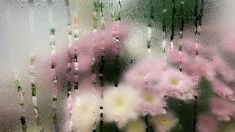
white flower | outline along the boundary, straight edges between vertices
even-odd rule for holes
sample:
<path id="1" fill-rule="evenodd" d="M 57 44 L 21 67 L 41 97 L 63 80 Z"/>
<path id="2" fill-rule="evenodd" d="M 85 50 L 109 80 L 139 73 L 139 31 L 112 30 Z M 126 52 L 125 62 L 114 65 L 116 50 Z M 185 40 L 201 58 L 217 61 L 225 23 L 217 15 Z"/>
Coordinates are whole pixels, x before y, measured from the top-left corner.
<path id="1" fill-rule="evenodd" d="M 152 119 L 153 123 L 156 127 L 156 129 L 160 132 L 168 132 L 174 127 L 175 127 L 178 122 L 178 120 L 172 112 L 167 112 L 167 114 L 158 115 L 156 116 Z"/>
<path id="2" fill-rule="evenodd" d="M 128 86 L 123 85 L 119 85 L 116 89 L 116 87 L 111 87 L 107 89 L 106 90 L 104 93 L 104 117 L 106 121 L 115 121 L 118 125 L 118 127 L 124 127 L 130 119 L 131 120 L 135 119 L 138 117 L 138 113 L 137 112 L 140 101 L 140 96 L 138 90 L 136 90 Z"/>
<path id="3" fill-rule="evenodd" d="M 99 104 L 100 100 L 99 96 L 94 93 L 95 92 L 89 91 L 81 91 L 77 98 L 76 98 L 74 106 L 73 104 L 72 117 L 73 123 L 78 132 L 86 132 L 91 131 L 93 126 L 95 122 L 98 122 L 99 118 Z"/>

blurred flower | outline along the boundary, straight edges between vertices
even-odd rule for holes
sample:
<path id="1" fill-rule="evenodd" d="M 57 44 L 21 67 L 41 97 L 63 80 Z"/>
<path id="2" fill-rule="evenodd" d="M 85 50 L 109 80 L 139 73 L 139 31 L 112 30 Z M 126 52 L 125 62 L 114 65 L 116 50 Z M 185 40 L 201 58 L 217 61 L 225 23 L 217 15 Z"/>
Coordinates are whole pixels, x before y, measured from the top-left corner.
<path id="1" fill-rule="evenodd" d="M 120 54 L 120 53 L 123 48 L 123 44 L 119 42 L 116 41 L 108 31 L 104 30 L 98 31 L 99 30 L 92 32 L 80 37 L 80 39 L 75 43 L 75 47 L 78 51 L 78 54 L 81 55 L 90 55 L 91 57 L 98 58 L 102 55 L 109 56 L 107 57 L 111 56 Z"/>
<path id="2" fill-rule="evenodd" d="M 234 80 L 235 78 L 235 73 L 233 69 L 228 65 L 223 58 L 217 55 L 217 57 L 216 55 L 213 59 L 213 65 L 215 66 L 216 70 L 217 71 L 219 75 L 221 75 L 224 81 L 230 82 Z"/>
<path id="3" fill-rule="evenodd" d="M 143 115 L 150 114 L 151 116 L 155 116 L 157 114 L 162 114 L 166 113 L 166 110 L 164 108 L 166 105 L 165 98 L 164 100 L 164 95 L 161 93 L 155 91 L 157 90 L 147 88 L 145 89 L 143 89 L 141 93 L 142 97 L 141 95 L 140 111 L 142 114 Z"/>
<path id="4" fill-rule="evenodd" d="M 94 58 L 92 56 L 88 55 L 86 55 L 80 54 L 79 56 L 78 54 L 77 60 L 78 58 L 78 62 L 77 65 L 78 63 L 79 72 L 84 72 L 91 71 L 91 67 L 95 62 Z"/>
<path id="5" fill-rule="evenodd" d="M 140 61 L 135 65 L 126 73 L 124 78 L 127 83 L 136 88 L 144 88 L 149 87 L 151 88 L 155 86 L 159 83 L 159 79 L 162 77 L 160 76 L 163 72 L 165 67 L 163 61 L 155 58 L 149 57 Z"/>
<path id="6" fill-rule="evenodd" d="M 130 31 L 130 27 L 126 24 L 122 22 L 118 21 L 115 21 L 111 23 L 107 26 L 106 30 L 107 32 L 107 34 L 111 34 L 113 38 L 115 38 L 117 41 L 122 43 L 123 42 L 126 37 L 127 39 L 128 34 Z"/>
<path id="7" fill-rule="evenodd" d="M 73 106 L 72 115 L 72 119 L 74 123 L 73 123 L 75 127 L 78 131 L 82 131 L 84 132 L 91 131 L 93 127 L 93 126 L 99 119 L 99 96 L 95 94 L 95 93 L 90 90 L 85 90 L 87 91 L 80 91 L 80 93 L 78 97 L 77 95 L 75 102 Z"/>
<path id="8" fill-rule="evenodd" d="M 101 56 L 104 55 L 107 57 L 111 57 L 117 55 L 119 55 L 121 52 L 123 48 L 123 43 L 122 43 L 118 41 L 117 42 L 115 38 L 113 38 L 112 34 L 111 34 L 107 31 L 97 31 L 93 33 L 97 34 L 91 39 L 94 39 L 93 46 L 93 52 L 96 58 Z"/>
<path id="9" fill-rule="evenodd" d="M 234 44 L 235 40 L 232 41 L 234 42 L 228 43 L 224 45 L 223 46 L 222 48 L 228 53 L 231 55 L 235 55 L 235 48 Z"/>
<path id="10" fill-rule="evenodd" d="M 126 25 L 120 22 L 112 22 L 110 27 L 105 30 L 99 30 L 92 32 L 89 33 L 85 35 L 82 35 L 79 39 L 74 42 L 73 48 L 69 49 L 69 51 L 64 52 L 60 53 L 58 58 L 59 62 L 63 64 L 63 66 L 61 65 L 60 71 L 64 71 L 61 73 L 64 73 L 68 58 L 67 52 L 70 52 L 77 55 L 78 64 L 79 70 L 79 72 L 85 72 L 90 71 L 92 65 L 103 55 L 106 57 L 112 57 L 120 54 L 123 48 L 123 41 L 126 37 L 128 33 L 128 29 L 123 29 Z M 109 32 L 113 31 L 112 32 L 112 33 Z"/>
<path id="11" fill-rule="evenodd" d="M 170 60 L 171 61 L 178 64 L 185 63 L 189 62 L 189 61 L 191 58 L 191 56 L 185 52 L 180 51 L 176 49 L 171 49 L 167 50 L 167 56 Z"/>
<path id="12" fill-rule="evenodd" d="M 220 45 L 224 51 L 225 51 L 231 55 L 235 55 L 235 44 L 234 46 L 235 40 L 235 34 L 233 28 L 230 27 L 230 28 L 224 30 L 223 37 L 222 35 L 222 40 Z"/>
<path id="13" fill-rule="evenodd" d="M 196 57 L 198 58 L 191 58 L 191 61 L 186 64 L 183 64 L 183 70 L 192 77 L 194 81 L 199 82 L 203 76 L 204 77 L 208 80 L 211 81 L 215 79 L 216 75 L 215 67 L 214 66 L 211 62 L 207 60 L 203 57 L 201 56 Z"/>
<path id="14" fill-rule="evenodd" d="M 226 101 L 217 97 L 213 97 L 210 102 L 210 105 L 212 113 L 216 115 L 219 120 L 228 121 L 230 121 L 233 116 L 234 119 L 235 115 L 235 104 L 231 102 Z"/>
<path id="15" fill-rule="evenodd" d="M 196 84 L 199 81 L 202 76 L 202 74 L 199 70 L 199 63 L 196 63 L 195 58 L 196 57 L 194 57 L 189 54 L 185 52 L 181 52 L 173 49 L 172 50 L 168 50 L 167 52 L 168 58 L 169 58 L 171 62 L 176 63 L 181 70 L 186 74 L 191 77 Z M 206 67 L 205 66 L 204 64 L 202 69 Z"/>
<path id="16" fill-rule="evenodd" d="M 196 94 L 195 87 L 195 85 L 191 78 L 182 72 L 176 69 L 170 68 L 171 69 L 167 69 L 161 77 L 160 84 L 159 83 L 159 88 L 163 90 L 166 94 L 168 96 L 174 97 L 178 99 L 185 100 L 189 100 L 194 99 L 194 95 Z"/>
<path id="17" fill-rule="evenodd" d="M 198 119 L 197 128 L 198 132 L 217 132 L 218 121 L 212 116 L 214 115 L 207 114 L 204 114 L 200 115 Z"/>
<path id="18" fill-rule="evenodd" d="M 157 131 L 162 132 L 168 132 L 174 127 L 175 127 L 178 122 L 178 120 L 173 113 L 168 111 L 166 114 L 156 115 L 158 116 L 153 117 L 152 121 L 155 126 L 157 130 Z"/>
<path id="19" fill-rule="evenodd" d="M 124 127 L 127 123 L 129 120 L 133 120 L 137 118 L 138 117 L 138 113 L 137 112 L 140 101 L 140 96 L 138 90 L 135 90 L 131 87 L 122 84 L 117 87 L 110 87 L 104 91 L 104 98 L 103 102 L 104 108 L 104 117 L 106 121 L 114 121 L 117 123 L 118 127 Z"/>
<path id="20" fill-rule="evenodd" d="M 211 81 L 215 79 L 216 75 L 216 73 L 214 65 L 208 60 L 202 56 L 198 56 L 194 61 L 196 62 L 194 63 L 196 67 L 195 72 L 198 72 L 199 76 L 204 77 L 208 80 Z"/>
<path id="21" fill-rule="evenodd" d="M 169 57 L 170 61 L 179 65 L 180 65 L 184 73 L 188 74 L 192 79 L 196 82 L 200 81 L 201 77 L 204 77 L 209 80 L 213 80 L 215 78 L 216 74 L 214 66 L 211 62 L 202 56 L 200 55 L 196 57 L 185 52 L 176 50 L 177 49 L 171 49 L 167 51 L 168 59 Z"/>
<path id="22" fill-rule="evenodd" d="M 225 99 L 232 100 L 234 100 L 235 99 L 234 92 L 231 88 L 221 81 L 217 79 L 211 82 L 212 84 L 212 88 L 215 93 L 219 96 Z"/>
<path id="23" fill-rule="evenodd" d="M 125 129 L 125 132 L 145 132 L 146 128 L 146 127 L 145 123 L 141 120 L 134 120 L 136 121 L 132 121 L 128 123 Z"/>
<path id="24" fill-rule="evenodd" d="M 183 46 L 182 44 L 183 50 L 183 51 L 189 54 L 194 56 L 195 57 L 197 51 L 201 56 L 203 56 L 209 58 L 213 57 L 216 53 L 218 53 L 217 49 L 214 47 L 207 47 L 204 43 L 204 45 L 200 43 L 197 44 L 197 46 L 196 46 L 196 42 L 194 38 L 185 38 L 184 41 Z"/>

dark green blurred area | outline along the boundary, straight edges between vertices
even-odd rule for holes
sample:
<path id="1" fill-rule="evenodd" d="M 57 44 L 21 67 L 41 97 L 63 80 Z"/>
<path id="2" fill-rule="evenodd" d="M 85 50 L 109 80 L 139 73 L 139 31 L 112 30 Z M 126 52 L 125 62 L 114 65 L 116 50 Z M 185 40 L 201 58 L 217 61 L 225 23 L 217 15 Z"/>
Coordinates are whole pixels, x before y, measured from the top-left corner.
<path id="1" fill-rule="evenodd" d="M 185 102 L 178 100 L 170 98 L 168 101 L 168 103 L 169 109 L 175 112 L 177 117 L 178 117 L 179 121 L 178 125 L 171 131 L 174 132 L 194 132 L 196 131 L 196 127 L 197 117 L 202 113 L 209 111 L 208 108 L 208 103 L 209 99 L 212 95 L 213 94 L 211 90 L 209 82 L 206 80 L 202 80 L 199 86 L 200 90 L 200 94 L 197 98 L 197 100 L 189 102 Z"/>
<path id="2" fill-rule="evenodd" d="M 164 0 L 132 0 L 134 1 L 129 1 L 129 3 L 124 7 L 122 11 L 122 15 L 125 17 L 131 18 L 134 20 L 141 22 L 147 23 L 154 26 L 155 25 L 161 23 L 164 16 L 163 13 L 163 2 Z M 196 0 L 175 0 L 175 10 L 176 8 L 175 17 L 175 23 L 176 27 L 179 27 L 180 25 L 181 17 L 182 15 L 186 23 L 188 23 L 192 21 L 193 19 L 195 3 Z M 165 0 L 165 3 L 166 12 L 165 16 L 166 24 L 168 28 L 171 26 L 172 12 L 172 0 Z M 202 0 L 198 0 L 198 8 L 199 10 L 201 4 L 200 1 Z M 182 8 L 183 10 L 181 12 L 181 6 L 180 8 L 181 2 L 184 2 L 184 4 L 182 4 Z M 207 1 L 209 0 L 205 0 L 205 4 Z"/>

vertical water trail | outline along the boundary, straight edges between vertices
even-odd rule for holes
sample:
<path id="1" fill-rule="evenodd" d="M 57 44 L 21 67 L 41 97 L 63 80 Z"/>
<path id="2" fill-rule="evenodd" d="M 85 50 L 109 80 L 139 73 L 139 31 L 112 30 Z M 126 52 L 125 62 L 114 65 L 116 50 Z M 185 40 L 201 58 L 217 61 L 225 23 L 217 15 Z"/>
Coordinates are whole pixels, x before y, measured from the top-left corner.
<path id="1" fill-rule="evenodd" d="M 196 54 L 195 59 L 196 63 L 195 61 L 196 65 L 197 65 L 197 61 L 199 53 L 197 49 L 198 49 L 199 43 L 198 36 L 199 38 L 198 29 L 198 0 L 195 0 L 194 9 L 194 14 L 193 18 L 194 24 L 194 31 L 195 39 L 196 43 L 195 41 L 196 53 L 194 54 Z M 197 98 L 199 96 L 194 96 L 195 98 L 194 105 L 194 109 L 193 124 L 194 132 L 196 131 L 197 117 L 198 114 L 197 109 L 197 101 L 198 103 Z M 196 77 L 193 79 L 196 81 L 198 81 L 197 74 Z M 199 88 L 200 87 L 196 86 L 197 87 L 197 91 L 199 94 Z M 197 66 L 195 67 L 198 68 Z"/>
<path id="2" fill-rule="evenodd" d="M 41 122 L 39 109 L 37 101 L 37 87 L 35 83 L 34 66 L 34 64 L 36 60 L 35 60 L 36 58 L 33 52 L 31 52 L 30 57 L 30 62 L 29 71 L 30 69 L 29 73 L 31 86 L 32 96 L 32 100 L 34 112 L 35 116 L 34 116 L 36 123 L 37 126 L 40 132 L 44 132 L 44 127 L 43 129 L 42 124 Z M 29 12 L 28 10 L 29 16 L 29 23 L 30 27 L 31 39 L 32 41 L 30 42 L 34 42 L 36 38 L 35 37 L 35 29 L 36 31 L 34 17 L 35 17 L 34 14 L 35 14 L 34 9 L 34 1 L 32 0 L 27 2 L 29 3 L 29 10 Z"/>
<path id="3" fill-rule="evenodd" d="M 152 38 L 152 34 L 153 28 L 152 30 L 153 25 L 150 23 L 152 22 L 154 18 L 153 14 L 154 10 L 153 12 L 154 8 L 153 7 L 153 2 L 154 1 L 150 0 L 150 4 L 149 2 L 150 6 L 150 8 L 149 12 L 150 18 L 147 25 L 147 52 L 150 56 L 152 52 L 151 47 Z"/>
<path id="4" fill-rule="evenodd" d="M 147 43 L 146 41 L 147 45 L 146 47 L 147 49 L 147 53 L 150 57 L 151 55 L 152 51 L 151 47 L 152 48 L 151 46 L 152 40 L 152 31 L 153 31 L 152 27 L 153 27 L 151 23 L 152 22 L 154 18 L 153 14 L 154 10 L 153 6 L 153 2 L 154 1 L 150 0 L 149 5 L 150 7 L 149 12 L 150 18 L 147 25 Z M 145 123 L 146 127 L 145 131 L 148 132 L 149 132 L 151 128 L 151 124 L 149 122 L 149 116 L 147 113 L 144 118 Z M 148 109 L 149 108 L 145 108 L 146 114 L 148 110 Z M 148 86 L 146 86 L 145 89 L 146 91 L 148 88 Z M 146 81 L 148 81 L 147 79 Z M 144 92 L 146 92 L 145 90 Z"/>
<path id="5" fill-rule="evenodd" d="M 18 74 L 16 71 L 15 76 L 15 85 L 19 94 L 20 100 L 19 98 L 20 110 L 21 115 L 20 119 L 22 130 L 23 132 L 27 132 L 27 128 L 25 114 L 25 103 L 24 92 L 20 83 L 20 80 L 18 76 Z"/>
<path id="6" fill-rule="evenodd" d="M 100 100 L 101 98 L 100 103 L 100 132 L 103 132 L 103 100 L 104 96 L 103 98 L 104 84 L 104 75 L 103 77 L 104 73 L 104 69 L 105 61 L 104 57 L 105 59 L 104 53 L 101 57 L 99 71 L 100 86 L 101 88 L 101 95 Z"/>
<path id="7" fill-rule="evenodd" d="M 194 28 L 195 44 L 195 49 L 196 47 L 195 56 L 196 66 L 196 70 L 198 70 L 198 68 L 199 68 L 197 64 L 198 58 L 200 54 L 199 51 L 199 47 L 200 41 L 199 39 L 201 31 L 202 18 L 204 9 L 204 0 L 200 0 L 200 3 L 199 0 L 195 0 L 194 11 L 194 18 L 193 16 L 194 22 Z M 198 110 L 198 105 L 197 107 L 198 101 L 198 96 L 196 96 L 195 95 L 194 108 L 194 120 L 193 118 L 194 131 L 196 131 L 197 122 Z M 195 80 L 197 83 L 199 80 L 199 75 L 196 75 Z M 198 95 L 200 94 L 200 87 L 198 86 L 196 86 L 197 88 Z"/>
<path id="8" fill-rule="evenodd" d="M 101 29 L 104 29 L 105 27 L 104 13 L 103 11 L 104 7 L 104 5 L 102 1 L 100 0 L 99 0 L 99 4 L 100 12 L 99 11 L 100 19 Z"/>
<path id="9" fill-rule="evenodd" d="M 167 46 L 166 43 L 167 45 L 166 38 L 166 12 L 167 14 L 166 4 L 165 0 L 162 0 L 162 49 L 164 56 L 165 66 L 167 62 L 166 61 L 167 57 L 166 59 L 166 50 Z"/>
<path id="10" fill-rule="evenodd" d="M 103 100 L 104 96 L 103 98 L 104 86 L 104 71 L 105 59 L 104 50 L 103 52 L 100 59 L 99 72 L 99 77 L 101 90 L 100 101 L 100 107 L 99 111 L 100 115 L 100 122 L 99 126 L 100 128 L 100 132 L 103 132 L 103 121 L 104 123 L 103 114 L 104 116 L 103 111 Z M 104 17 L 104 13 L 103 11 L 104 5 L 102 1 L 100 0 L 98 0 L 94 3 L 96 14 L 99 14 L 99 21 L 101 25 L 101 26 L 102 31 L 105 27 Z M 97 18 L 96 20 L 98 21 Z M 96 29 L 95 30 L 96 32 Z"/>
<path id="11" fill-rule="evenodd" d="M 115 21 L 115 16 L 114 7 L 113 0 L 109 0 L 109 5 L 110 11 L 111 15 L 110 13 L 111 19 L 113 21 Z"/>
<path id="12" fill-rule="evenodd" d="M 181 56 L 180 60 L 181 59 L 179 66 L 179 71 L 181 72 L 183 71 L 182 66 L 182 49 L 183 51 L 182 47 L 184 42 L 183 38 L 184 40 L 183 36 L 184 38 L 184 26 L 185 12 L 184 8 L 185 2 L 186 1 L 182 0 L 180 2 L 180 25 L 179 40 L 180 38 L 179 43 L 179 48 L 178 46 L 179 55 Z M 179 124 L 181 124 L 182 114 L 183 116 L 182 109 L 183 105 L 182 107 L 182 102 L 181 100 L 179 107 Z"/>
<path id="13" fill-rule="evenodd" d="M 122 4 L 121 0 L 118 0 L 119 9 L 118 14 L 118 18 L 116 19 L 121 21 L 121 17 L 122 9 Z"/>
<path id="14" fill-rule="evenodd" d="M 170 48 L 173 49 L 174 45 L 173 40 L 174 42 L 175 30 L 175 20 L 176 8 L 176 4 L 175 0 L 172 0 L 172 6 L 171 4 L 172 11 L 171 26 L 171 31 L 170 44 Z"/>
<path id="15" fill-rule="evenodd" d="M 56 68 L 57 64 L 56 59 L 56 51 L 55 34 L 55 29 L 53 17 L 53 9 L 52 11 L 53 6 L 53 2 L 50 0 L 48 0 L 49 12 L 49 20 L 51 29 L 50 30 L 49 40 L 49 44 L 51 47 L 51 70 L 52 86 L 52 107 L 53 113 L 52 117 L 54 126 L 55 132 L 59 132 L 58 122 L 57 115 L 57 103 L 58 97 L 57 99 L 58 93 L 58 82 L 56 74 Z"/>
<path id="16" fill-rule="evenodd" d="M 68 49 L 67 58 L 66 75 L 67 91 L 67 130 L 68 132 L 72 132 L 73 130 L 72 112 L 72 94 L 71 96 L 72 92 L 72 82 L 71 78 L 72 66 L 72 48 L 73 38 L 71 26 L 71 21 L 69 0 L 65 0 L 66 7 L 67 11 L 68 23 L 67 21 L 68 36 L 67 34 L 68 40 Z"/>
<path id="17" fill-rule="evenodd" d="M 40 113 L 37 99 L 37 87 L 35 81 L 34 65 L 36 60 L 36 57 L 33 52 L 30 55 L 30 60 L 29 73 L 31 86 L 31 90 L 32 102 L 35 116 L 34 114 L 34 116 L 36 123 L 37 126 L 40 132 L 44 132 L 44 127 L 43 129 L 40 117 Z"/>

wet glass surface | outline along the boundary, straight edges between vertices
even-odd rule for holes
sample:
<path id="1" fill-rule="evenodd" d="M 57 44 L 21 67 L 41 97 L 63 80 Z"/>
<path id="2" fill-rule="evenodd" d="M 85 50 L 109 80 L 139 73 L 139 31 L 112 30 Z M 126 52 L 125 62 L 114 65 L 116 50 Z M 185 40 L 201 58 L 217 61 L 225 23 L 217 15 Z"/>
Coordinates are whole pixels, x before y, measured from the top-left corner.
<path id="1" fill-rule="evenodd" d="M 234 119 L 235 115 L 234 92 L 234 56 L 235 50 L 234 46 L 235 38 L 234 28 L 235 16 L 235 1 L 229 0 L 100 0 L 0 0 L 0 7 L 0 132 L 16 132 L 25 131 L 32 132 L 43 131 L 47 132 L 56 131 L 66 132 L 72 129 L 76 131 L 89 132 L 96 128 L 97 131 L 122 131 L 131 132 L 154 131 L 165 132 L 169 131 L 178 132 L 189 132 L 193 131 L 206 132 L 233 132 L 235 126 Z M 131 111 L 137 104 L 137 112 Z M 124 113 L 119 111 L 118 107 L 123 108 Z M 107 90 L 117 88 L 122 90 Z M 103 116 L 100 116 L 100 111 L 103 111 Z M 103 125 L 99 119 L 104 120 Z M 103 94 L 105 98 L 99 98 Z M 100 104 L 100 100 L 105 101 Z M 168 89 L 162 92 L 164 88 Z"/>

